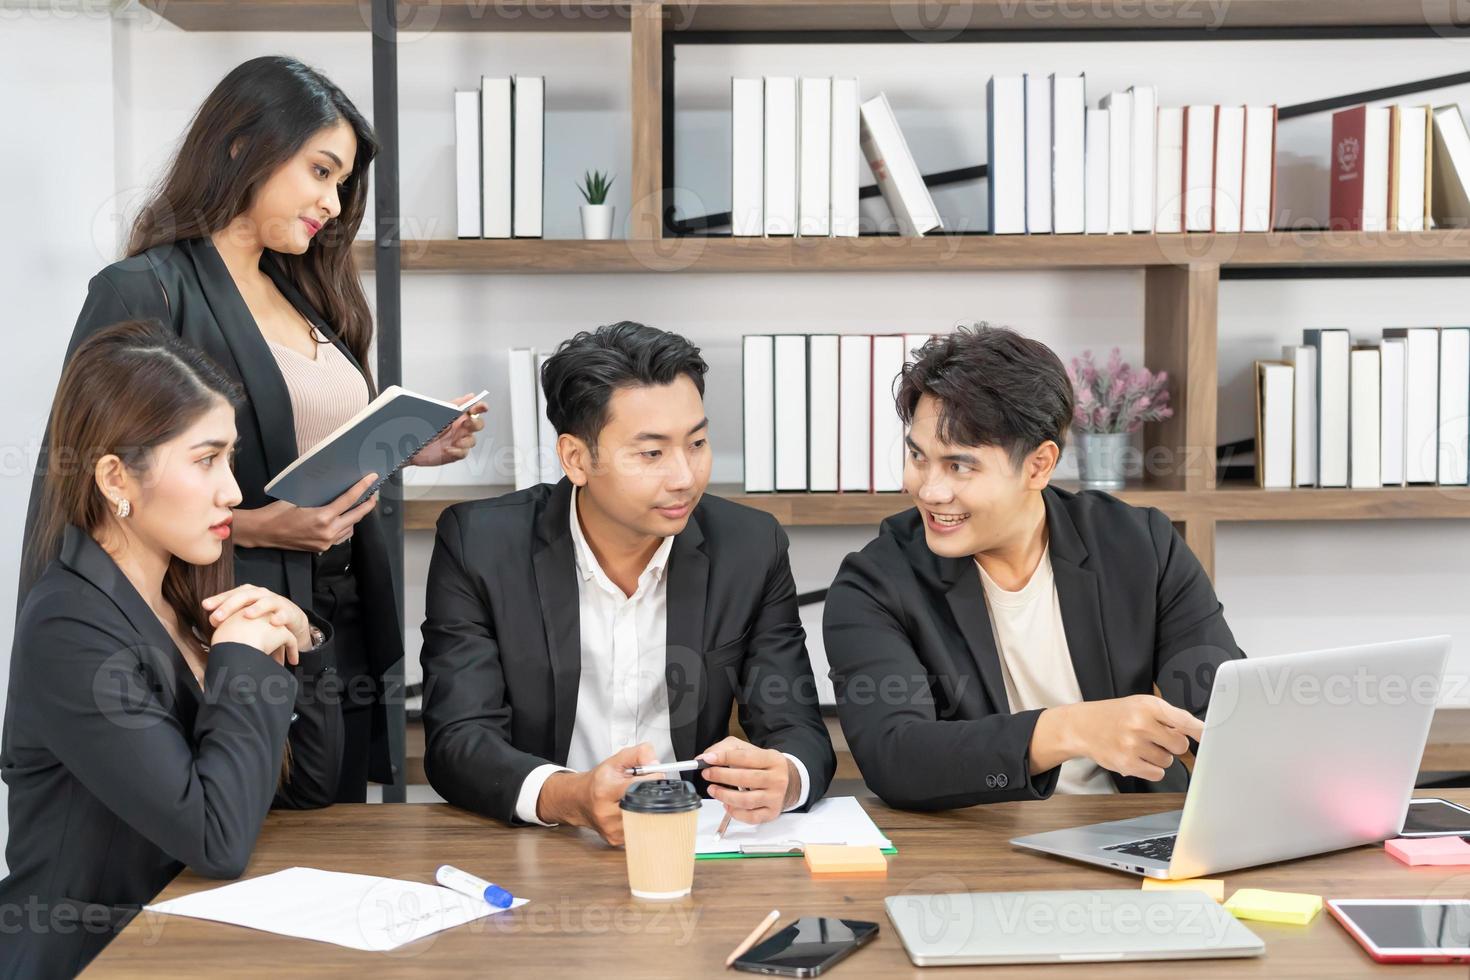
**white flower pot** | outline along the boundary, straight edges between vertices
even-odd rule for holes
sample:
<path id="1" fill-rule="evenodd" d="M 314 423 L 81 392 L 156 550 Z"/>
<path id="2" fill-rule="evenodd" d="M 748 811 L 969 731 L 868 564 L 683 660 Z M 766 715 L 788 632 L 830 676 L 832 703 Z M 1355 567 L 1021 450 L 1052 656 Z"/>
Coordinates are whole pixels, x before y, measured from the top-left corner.
<path id="1" fill-rule="evenodd" d="M 610 239 L 614 220 L 615 206 L 607 204 L 595 205 L 583 204 L 580 208 L 584 239 L 593 240 L 603 240 Z"/>

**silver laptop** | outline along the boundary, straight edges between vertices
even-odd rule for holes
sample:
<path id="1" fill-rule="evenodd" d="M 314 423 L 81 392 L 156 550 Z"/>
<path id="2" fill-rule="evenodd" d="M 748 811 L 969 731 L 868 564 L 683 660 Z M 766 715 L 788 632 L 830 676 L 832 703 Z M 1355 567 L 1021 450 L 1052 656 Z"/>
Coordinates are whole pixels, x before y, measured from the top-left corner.
<path id="1" fill-rule="evenodd" d="M 1015 846 L 1161 879 L 1184 879 L 1306 856 L 1384 840 L 1401 830 L 1435 709 L 1450 643 L 1445 636 L 1225 662 L 1217 672 L 1184 810 L 1026 836 L 1010 841 Z"/>
<path id="2" fill-rule="evenodd" d="M 1257 956 L 1265 951 L 1261 940 L 1204 892 L 1182 890 L 1150 891 L 1128 888 L 1111 890 L 1006 892 L 892 896 L 885 900 L 886 909 L 913 964 L 920 966 L 977 965 L 1215 958 Z"/>

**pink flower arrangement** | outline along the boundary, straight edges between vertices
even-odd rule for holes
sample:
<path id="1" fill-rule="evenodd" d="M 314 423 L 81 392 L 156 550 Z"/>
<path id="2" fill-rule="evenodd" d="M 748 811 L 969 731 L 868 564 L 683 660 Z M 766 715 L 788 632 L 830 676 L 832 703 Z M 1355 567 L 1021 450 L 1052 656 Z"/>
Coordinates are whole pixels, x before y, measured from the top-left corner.
<path id="1" fill-rule="evenodd" d="M 1145 368 L 1135 369 L 1122 361 L 1119 349 L 1114 348 L 1105 367 L 1098 367 L 1091 351 L 1085 351 L 1081 357 L 1072 359 L 1068 374 L 1074 389 L 1075 401 L 1073 424 L 1078 431 L 1088 433 L 1134 433 L 1145 423 L 1164 420 L 1173 416 L 1167 388 L 1167 372 L 1152 373 Z"/>

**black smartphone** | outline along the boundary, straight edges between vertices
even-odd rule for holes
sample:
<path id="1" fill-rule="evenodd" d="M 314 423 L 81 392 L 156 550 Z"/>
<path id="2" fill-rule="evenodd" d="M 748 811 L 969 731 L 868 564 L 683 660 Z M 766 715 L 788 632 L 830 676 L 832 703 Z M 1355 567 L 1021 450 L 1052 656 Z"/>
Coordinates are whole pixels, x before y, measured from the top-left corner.
<path id="1" fill-rule="evenodd" d="M 874 922 L 811 916 L 805 916 L 785 927 L 738 958 L 733 964 L 736 969 L 770 975 L 802 978 L 819 976 L 832 966 L 875 937 L 880 927 Z"/>

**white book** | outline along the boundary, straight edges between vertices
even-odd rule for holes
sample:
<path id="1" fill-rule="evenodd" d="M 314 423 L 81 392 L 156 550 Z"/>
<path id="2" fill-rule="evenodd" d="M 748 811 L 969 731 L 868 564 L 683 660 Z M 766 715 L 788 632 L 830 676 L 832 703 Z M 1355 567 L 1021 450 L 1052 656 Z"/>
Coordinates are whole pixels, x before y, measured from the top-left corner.
<path id="1" fill-rule="evenodd" d="M 1131 103 L 1131 143 L 1130 162 L 1132 178 L 1130 194 L 1132 217 L 1132 230 L 1136 232 L 1149 232 L 1153 230 L 1155 215 L 1156 111 L 1157 107 L 1157 91 L 1154 86 L 1130 86 Z"/>
<path id="2" fill-rule="evenodd" d="M 1440 334 L 1436 328 L 1388 328 L 1383 331 L 1384 338 L 1402 338 L 1406 344 L 1405 367 L 1405 388 L 1404 481 L 1409 484 L 1431 484 L 1437 481 L 1438 454 L 1437 443 L 1438 434 Z"/>
<path id="3" fill-rule="evenodd" d="M 1059 234 L 1077 234 L 1085 231 L 1086 151 L 1086 119 L 1085 74 L 1070 76 L 1052 76 L 1052 166 L 1053 231 Z"/>
<path id="4" fill-rule="evenodd" d="M 1088 109 L 1086 114 L 1085 193 L 1084 205 L 1085 217 L 1085 232 L 1089 234 L 1104 234 L 1108 231 L 1109 180 L 1109 137 L 1111 129 L 1108 109 Z"/>
<path id="5" fill-rule="evenodd" d="M 1271 106 L 1246 106 L 1245 111 L 1245 126 L 1242 219 L 1241 230 L 1245 232 L 1266 232 L 1272 229 L 1275 206 L 1275 154 L 1277 119 L 1277 107 Z"/>
<path id="6" fill-rule="evenodd" d="M 872 337 L 864 335 L 841 336 L 839 381 L 840 391 L 839 418 L 839 490 L 866 492 L 871 489 L 872 463 Z"/>
<path id="7" fill-rule="evenodd" d="M 1470 419 L 1470 327 L 1447 327 L 1440 330 L 1440 376 L 1437 444 L 1438 448 L 1438 482 L 1442 485 L 1466 485 L 1470 460 L 1470 445 L 1467 441 Z"/>
<path id="8" fill-rule="evenodd" d="M 1216 106 L 1191 105 L 1185 108 L 1184 153 L 1184 218 L 1186 231 L 1214 231 L 1213 222 Z"/>
<path id="9" fill-rule="evenodd" d="M 775 428 L 775 487 L 777 491 L 800 491 L 808 489 L 807 340 L 806 335 L 777 335 L 774 340 L 774 362 L 775 384 L 774 394 Z"/>
<path id="10" fill-rule="evenodd" d="M 510 397 L 512 445 L 514 461 L 514 486 L 518 490 L 535 485 L 540 481 L 537 408 L 535 364 L 535 352 L 527 347 L 509 350 L 508 392 Z"/>
<path id="11" fill-rule="evenodd" d="M 1160 107 L 1157 113 L 1156 202 L 1155 231 L 1159 233 L 1176 233 L 1184 231 L 1184 109 L 1180 107 Z"/>
<path id="12" fill-rule="evenodd" d="M 1346 487 L 1349 475 L 1350 341 L 1348 331 L 1343 329 L 1309 329 L 1304 331 L 1304 343 L 1317 347 L 1318 381 L 1318 485 L 1324 487 Z"/>
<path id="13" fill-rule="evenodd" d="M 859 85 L 857 78 L 834 78 L 832 84 L 831 169 L 831 234 L 836 237 L 858 237 L 860 229 L 859 195 L 860 159 Z"/>
<path id="14" fill-rule="evenodd" d="M 1433 115 L 1432 188 L 1431 192 L 1432 216 L 1437 227 L 1470 227 L 1470 132 L 1458 104 L 1434 108 Z"/>
<path id="15" fill-rule="evenodd" d="M 514 79 L 513 202 L 513 236 L 520 238 L 538 238 L 543 236 L 544 132 L 544 111 L 545 101 L 544 78 L 539 76 L 518 77 Z"/>
<path id="16" fill-rule="evenodd" d="M 896 381 L 902 370 L 905 360 L 903 336 L 885 335 L 872 337 L 872 489 L 876 492 L 893 492 L 902 490 L 903 468 L 905 452 L 903 423 L 897 412 L 894 397 Z"/>
<path id="17" fill-rule="evenodd" d="M 1382 485 L 1387 486 L 1400 486 L 1404 485 L 1405 461 L 1406 357 L 1407 340 L 1400 338 L 1385 338 L 1381 343 L 1380 426 L 1381 442 L 1380 459 Z"/>
<path id="18" fill-rule="evenodd" d="M 862 103 L 860 111 L 860 145 L 885 201 L 896 221 L 901 235 L 918 238 L 931 230 L 942 228 L 942 223 L 929 191 L 904 139 L 886 96 L 881 94 Z"/>
<path id="19" fill-rule="evenodd" d="M 732 78 L 731 101 L 731 143 L 732 151 L 731 220 L 732 236 L 759 236 L 763 234 L 764 110 L 764 87 L 762 78 Z"/>
<path id="20" fill-rule="evenodd" d="M 1397 118 L 1399 126 L 1396 136 L 1397 209 L 1396 214 L 1396 228 L 1403 231 L 1419 231 L 1425 228 L 1426 161 L 1429 148 L 1428 144 L 1429 106 L 1398 106 Z"/>
<path id="21" fill-rule="evenodd" d="M 1241 229 L 1243 194 L 1245 111 L 1244 106 L 1219 106 L 1216 118 L 1216 150 L 1214 206 L 1214 231 L 1221 233 L 1238 233 Z"/>
<path id="22" fill-rule="evenodd" d="M 744 336 L 742 367 L 744 489 L 748 492 L 767 492 L 775 490 L 774 369 L 774 337 L 768 336 Z"/>
<path id="23" fill-rule="evenodd" d="M 1390 157 L 1392 112 L 1390 107 L 1368 107 L 1365 113 L 1365 132 L 1362 162 L 1362 174 L 1364 193 L 1362 220 L 1362 231 L 1388 231 L 1388 201 L 1390 181 Z"/>
<path id="24" fill-rule="evenodd" d="M 481 238 L 480 135 L 480 118 L 479 93 L 474 91 L 455 91 L 456 206 L 457 238 Z"/>
<path id="25" fill-rule="evenodd" d="M 1265 488 L 1289 488 L 1292 484 L 1293 384 L 1294 368 L 1287 363 L 1259 360 L 1256 364 L 1257 396 L 1257 430 L 1259 444 L 1257 448 L 1258 485 Z"/>
<path id="26" fill-rule="evenodd" d="M 483 237 L 506 239 L 512 236 L 513 142 L 512 80 L 508 77 L 481 77 L 481 115 L 483 206 Z"/>
<path id="27" fill-rule="evenodd" d="M 1100 105 L 1109 111 L 1109 178 L 1108 233 L 1128 233 L 1132 228 L 1132 216 L 1131 193 L 1133 185 L 1132 170 L 1132 140 L 1133 128 L 1131 95 L 1127 92 L 1111 92 L 1101 100 Z"/>
<path id="28" fill-rule="evenodd" d="M 1350 420 L 1351 429 L 1349 486 L 1356 489 L 1383 487 L 1381 464 L 1381 356 L 1377 347 L 1359 347 L 1351 351 L 1350 383 L 1351 393 Z"/>
<path id="29" fill-rule="evenodd" d="M 987 190 L 991 234 L 1018 234 L 1027 231 L 1027 171 L 1026 167 L 1027 133 L 1026 127 L 1027 95 L 1024 76 L 993 76 L 987 83 Z"/>
<path id="30" fill-rule="evenodd" d="M 1049 77 L 1026 73 L 1024 77 L 1025 99 L 1025 180 L 1026 184 L 1025 229 L 1028 233 L 1049 233 L 1053 231 L 1052 172 L 1052 104 L 1051 81 Z"/>
<path id="31" fill-rule="evenodd" d="M 832 78 L 801 78 L 800 83 L 800 109 L 798 114 L 800 129 L 800 142 L 798 154 L 799 177 L 799 235 L 825 238 L 831 235 L 832 88 Z"/>
<path id="32" fill-rule="evenodd" d="M 547 414 L 544 388 L 540 381 L 544 364 L 551 355 L 539 352 L 535 356 L 535 373 L 533 381 L 536 395 L 536 407 L 538 426 L 538 443 L 540 483 L 557 483 L 564 474 L 556 448 L 558 437 L 556 431 Z"/>
<path id="33" fill-rule="evenodd" d="M 793 77 L 766 77 L 764 89 L 764 228 L 766 236 L 792 236 L 796 233 L 798 214 L 798 108 L 797 79 Z"/>
<path id="34" fill-rule="evenodd" d="M 809 417 L 808 444 L 809 450 L 808 489 L 817 492 L 836 492 L 839 488 L 840 403 L 839 382 L 839 337 L 835 335 L 813 335 L 808 338 L 808 410 Z"/>
<path id="35" fill-rule="evenodd" d="M 1294 433 L 1293 486 L 1310 487 L 1317 484 L 1318 445 L 1317 347 L 1308 345 L 1285 345 L 1283 349 L 1283 359 L 1294 366 Z"/>

